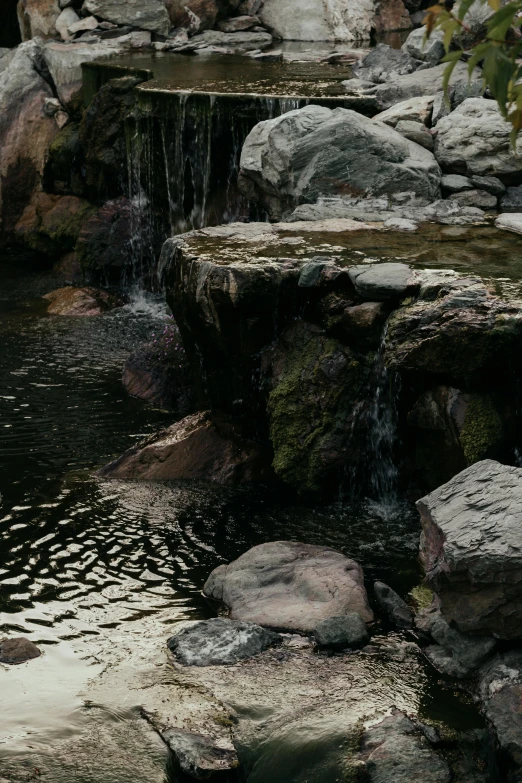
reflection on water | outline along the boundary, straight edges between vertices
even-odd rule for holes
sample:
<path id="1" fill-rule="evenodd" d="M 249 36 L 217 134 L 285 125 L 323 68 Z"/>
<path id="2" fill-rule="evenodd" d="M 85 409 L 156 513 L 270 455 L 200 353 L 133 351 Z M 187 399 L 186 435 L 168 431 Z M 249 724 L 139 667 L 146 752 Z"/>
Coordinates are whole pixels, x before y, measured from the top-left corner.
<path id="1" fill-rule="evenodd" d="M 369 578 L 377 576 L 406 591 L 418 581 L 417 549 L 418 524 L 408 505 L 385 521 L 378 509 L 335 506 L 318 509 L 298 507 L 283 497 L 181 482 L 176 484 L 98 482 L 91 471 L 171 419 L 167 413 L 126 397 L 120 383 L 122 363 L 130 351 L 148 336 L 165 314 L 157 301 L 135 296 L 126 308 L 98 318 L 48 318 L 38 295 L 54 287 L 50 278 L 25 276 L 3 269 L 0 296 L 0 491 L 0 634 L 25 635 L 43 648 L 43 657 L 18 667 L 0 666 L 2 724 L 0 731 L 0 776 L 16 783 L 41 779 L 54 783 L 161 783 L 166 777 L 166 749 L 139 715 L 144 696 L 136 683 L 143 672 L 154 671 L 164 657 L 165 641 L 178 621 L 209 616 L 210 609 L 199 594 L 210 569 L 241 554 L 252 545 L 277 537 L 333 545 L 362 562 Z M 424 699 L 426 675 L 412 678 L 416 704 Z M 101 698 L 94 684 L 101 674 L 105 684 Z"/>

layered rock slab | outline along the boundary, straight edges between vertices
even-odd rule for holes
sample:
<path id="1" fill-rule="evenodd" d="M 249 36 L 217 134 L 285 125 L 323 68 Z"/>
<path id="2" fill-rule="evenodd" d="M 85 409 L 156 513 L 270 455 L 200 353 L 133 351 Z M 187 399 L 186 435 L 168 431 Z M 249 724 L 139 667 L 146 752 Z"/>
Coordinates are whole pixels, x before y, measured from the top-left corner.
<path id="1" fill-rule="evenodd" d="M 219 617 L 204 621 L 198 622 L 180 630 L 168 640 L 167 645 L 174 654 L 176 660 L 185 665 L 192 666 L 230 665 L 254 656 L 273 646 L 281 644 L 283 638 L 278 634 L 252 623 L 241 622 Z"/>
<path id="2" fill-rule="evenodd" d="M 522 469 L 504 465 L 491 460 L 485 460 L 471 466 L 417 503 L 422 522 L 421 555 L 428 582 L 440 598 L 442 613 L 448 622 L 454 622 L 461 631 L 495 636 L 501 639 L 522 639 L 522 529 L 520 525 L 522 510 Z"/>
<path id="3" fill-rule="evenodd" d="M 318 106 L 309 106 L 285 114 L 275 119 L 262 122 L 255 126 L 245 141 L 241 157 L 240 188 L 247 197 L 260 204 L 275 218 L 303 203 L 315 203 L 319 197 L 345 195 L 364 196 L 370 193 L 375 196 L 408 191 L 430 200 L 439 197 L 440 169 L 431 152 L 404 137 L 383 123 L 370 120 L 350 110 L 341 108 L 333 110 Z"/>
<path id="4" fill-rule="evenodd" d="M 212 572 L 204 587 L 204 594 L 224 603 L 230 610 L 231 618 L 279 630 L 311 632 L 321 620 L 357 612 L 365 622 L 370 622 L 373 618 L 364 586 L 362 569 L 358 564 L 333 549 L 287 541 L 276 541 L 254 547 L 231 564 L 220 566 Z"/>
<path id="5" fill-rule="evenodd" d="M 117 459 L 100 470 L 97 475 L 106 478 L 153 480 L 176 480 L 193 479 L 229 485 L 269 480 L 271 476 L 269 456 L 264 448 L 241 437 L 236 427 L 226 419 L 205 411 L 187 417 L 134 446 Z"/>

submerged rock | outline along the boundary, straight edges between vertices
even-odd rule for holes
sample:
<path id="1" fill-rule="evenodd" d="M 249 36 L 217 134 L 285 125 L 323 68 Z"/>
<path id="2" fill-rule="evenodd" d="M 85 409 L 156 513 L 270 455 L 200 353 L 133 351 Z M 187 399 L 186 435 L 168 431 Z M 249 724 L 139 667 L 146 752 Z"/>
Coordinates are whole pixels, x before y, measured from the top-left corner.
<path id="1" fill-rule="evenodd" d="M 499 464 L 491 460 L 485 460 L 468 468 L 417 503 L 422 522 L 421 555 L 428 583 L 440 597 L 442 613 L 448 622 L 454 622 L 461 631 L 507 639 L 522 639 L 521 585 L 522 581 L 522 534 L 519 521 L 522 504 L 522 469 Z"/>
<path id="2" fill-rule="evenodd" d="M 83 317 L 100 315 L 115 308 L 122 306 L 122 301 L 117 297 L 104 290 L 88 287 L 75 288 L 71 285 L 51 292 L 42 297 L 50 302 L 46 312 L 50 315 L 67 316 L 79 316 Z"/>
<path id="3" fill-rule="evenodd" d="M 167 645 L 179 662 L 188 666 L 206 666 L 234 664 L 241 660 L 252 657 L 273 646 L 281 644 L 283 638 L 278 634 L 252 623 L 241 622 L 223 618 L 214 618 L 209 620 L 198 622 L 180 630 L 168 640 Z"/>
<path id="4" fill-rule="evenodd" d="M 21 637 L 19 638 L 8 638 L 0 639 L 0 663 L 13 665 L 20 664 L 41 656 L 41 652 L 35 644 L 26 638 Z"/>
<path id="5" fill-rule="evenodd" d="M 262 205 L 272 217 L 278 217 L 302 203 L 314 203 L 319 197 L 343 195 L 365 196 L 370 193 L 374 196 L 409 191 L 433 201 L 439 194 L 440 170 L 431 152 L 405 138 L 388 126 L 371 120 L 350 110 L 340 108 L 332 110 L 319 106 L 309 106 L 257 124 L 245 141 L 241 157 L 240 189 L 249 199 Z"/>
<path id="6" fill-rule="evenodd" d="M 237 755 L 232 743 L 225 741 L 217 741 L 212 737 L 194 733 L 180 729 L 167 728 L 161 731 L 161 735 L 174 756 L 182 772 L 197 780 L 206 780 L 218 773 L 236 769 L 239 765 Z"/>
<path id="7" fill-rule="evenodd" d="M 363 762 L 367 778 L 372 783 L 411 783 L 417 780 L 423 783 L 449 783 L 452 778 L 449 767 L 441 756 L 434 752 L 425 738 L 404 713 L 396 712 L 365 731 L 362 740 L 362 750 L 358 758 Z"/>
<path id="8" fill-rule="evenodd" d="M 106 478 L 152 480 L 177 480 L 190 479 L 215 482 L 219 484 L 232 485 L 269 480 L 271 476 L 267 449 L 254 442 L 242 438 L 234 424 L 224 417 L 208 412 L 201 412 L 189 416 L 165 429 L 138 443 L 118 458 L 101 469 L 97 475 Z"/>
<path id="9" fill-rule="evenodd" d="M 410 608 L 400 596 L 387 585 L 382 582 L 378 581 L 374 583 L 374 592 L 375 598 L 380 609 L 384 612 L 388 619 L 399 629 L 409 629 L 413 627 L 413 614 Z"/>
<path id="10" fill-rule="evenodd" d="M 254 547 L 231 564 L 220 566 L 212 572 L 204 587 L 204 594 L 224 603 L 229 609 L 232 618 L 280 630 L 311 632 L 321 620 L 357 612 L 366 623 L 374 618 L 369 607 L 361 567 L 354 561 L 328 547 L 321 547 L 286 541 L 276 541 Z"/>
<path id="11" fill-rule="evenodd" d="M 358 613 L 351 612 L 343 616 L 337 617 L 333 617 L 323 620 L 316 625 L 313 631 L 313 635 L 319 648 L 341 649 L 361 647 L 368 643 L 369 639 L 369 635 L 364 621 Z"/>

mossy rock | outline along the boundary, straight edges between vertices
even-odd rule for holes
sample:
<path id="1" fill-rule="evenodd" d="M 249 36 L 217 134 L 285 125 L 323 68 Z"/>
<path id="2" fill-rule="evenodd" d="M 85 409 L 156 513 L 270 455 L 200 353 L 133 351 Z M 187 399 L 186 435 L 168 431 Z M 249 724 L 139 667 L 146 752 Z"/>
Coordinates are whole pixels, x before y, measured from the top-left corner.
<path id="1" fill-rule="evenodd" d="M 491 395 L 485 394 L 470 394 L 464 422 L 460 435 L 460 440 L 468 466 L 489 456 L 494 449 L 503 441 L 504 433 L 502 420 L 496 408 Z"/>
<path id="2" fill-rule="evenodd" d="M 320 495 L 334 490 L 342 485 L 353 453 L 355 413 L 357 404 L 367 396 L 368 369 L 364 359 L 336 340 L 328 337 L 320 329 L 299 321 L 287 331 L 273 352 L 274 384 L 268 400 L 268 409 L 270 436 L 274 450 L 274 469 L 280 478 L 302 495 Z"/>

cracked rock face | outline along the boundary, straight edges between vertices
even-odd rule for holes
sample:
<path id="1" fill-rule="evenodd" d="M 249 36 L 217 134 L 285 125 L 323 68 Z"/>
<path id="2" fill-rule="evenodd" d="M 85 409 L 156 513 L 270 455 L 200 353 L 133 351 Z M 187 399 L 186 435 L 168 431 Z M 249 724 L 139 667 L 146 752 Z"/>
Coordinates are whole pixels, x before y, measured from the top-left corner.
<path id="1" fill-rule="evenodd" d="M 330 548 L 285 541 L 276 541 L 254 547 L 229 565 L 220 566 L 212 572 L 204 587 L 204 594 L 224 603 L 230 610 L 231 618 L 279 630 L 311 632 L 321 620 L 357 612 L 366 623 L 373 619 L 373 614 L 369 606 L 363 580 L 362 568 L 354 561 Z"/>
<path id="2" fill-rule="evenodd" d="M 471 466 L 417 503 L 422 522 L 421 555 L 429 584 L 440 598 L 442 613 L 448 622 L 454 621 L 461 631 L 496 636 L 501 639 L 518 639 L 522 637 L 522 529 L 520 523 L 522 511 L 522 469 L 503 465 L 491 460 L 485 460 Z"/>

